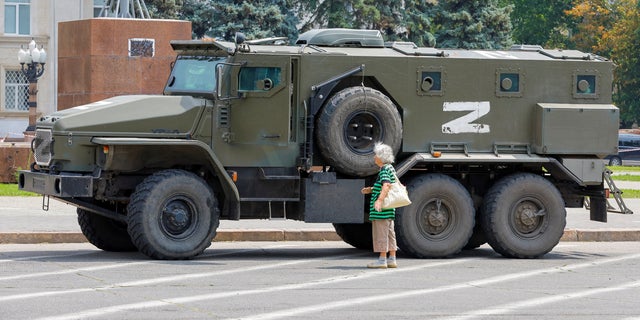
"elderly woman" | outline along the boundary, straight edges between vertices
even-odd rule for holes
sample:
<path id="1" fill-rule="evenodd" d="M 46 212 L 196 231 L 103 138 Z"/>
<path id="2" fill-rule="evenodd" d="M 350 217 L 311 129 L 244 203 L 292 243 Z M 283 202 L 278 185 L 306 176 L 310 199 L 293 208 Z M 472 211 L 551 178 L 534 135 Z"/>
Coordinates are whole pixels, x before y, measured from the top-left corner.
<path id="1" fill-rule="evenodd" d="M 374 252 L 379 252 L 379 258 L 374 262 L 367 265 L 368 268 L 397 268 L 396 255 L 396 249 L 397 247 L 394 226 L 395 212 L 395 208 L 382 208 L 382 204 L 389 191 L 391 184 L 395 182 L 396 176 L 394 167 L 390 164 L 394 162 L 394 153 L 390 146 L 381 143 L 377 143 L 374 147 L 374 161 L 380 168 L 376 181 L 372 187 L 366 187 L 361 190 L 362 194 L 371 194 L 370 208 L 369 218 L 372 224 L 372 229 Z M 387 252 L 390 254 L 387 260 Z"/>

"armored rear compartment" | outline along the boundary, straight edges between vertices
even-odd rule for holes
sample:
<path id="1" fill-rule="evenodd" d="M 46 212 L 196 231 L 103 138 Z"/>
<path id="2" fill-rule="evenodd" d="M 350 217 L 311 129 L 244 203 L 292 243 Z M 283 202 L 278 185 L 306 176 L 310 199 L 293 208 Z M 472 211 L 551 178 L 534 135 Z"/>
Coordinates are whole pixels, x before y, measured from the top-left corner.
<path id="1" fill-rule="evenodd" d="M 541 154 L 606 155 L 615 152 L 616 131 L 618 126 L 618 111 L 611 103 L 612 63 L 590 55 L 573 52 L 565 57 L 562 51 L 543 50 L 479 51 L 416 48 L 408 45 L 394 45 L 384 48 L 323 48 L 324 52 L 312 52 L 301 57 L 301 69 L 312 70 L 313 76 L 305 77 L 301 87 L 309 88 L 322 80 L 335 76 L 337 69 L 346 71 L 362 65 L 364 70 L 352 80 L 375 86 L 390 97 L 402 113 L 403 127 L 402 152 L 414 152 L 454 149 L 469 152 L 492 152 L 503 145 L 516 146 L 524 150 L 535 148 L 535 153 Z M 562 148 L 544 148 L 543 141 L 549 142 L 549 137 Z"/>

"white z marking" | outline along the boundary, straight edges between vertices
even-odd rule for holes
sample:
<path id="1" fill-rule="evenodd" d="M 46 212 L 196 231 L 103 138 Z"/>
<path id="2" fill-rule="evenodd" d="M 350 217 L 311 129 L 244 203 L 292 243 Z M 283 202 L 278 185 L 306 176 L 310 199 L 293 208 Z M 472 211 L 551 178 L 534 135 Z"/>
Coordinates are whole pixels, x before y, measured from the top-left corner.
<path id="1" fill-rule="evenodd" d="M 442 132 L 446 134 L 473 133 L 490 133 L 490 126 L 487 124 L 479 124 L 471 123 L 490 112 L 490 102 L 486 101 L 481 102 L 444 102 L 443 107 L 443 111 L 470 111 L 468 114 L 450 121 L 442 125 Z"/>

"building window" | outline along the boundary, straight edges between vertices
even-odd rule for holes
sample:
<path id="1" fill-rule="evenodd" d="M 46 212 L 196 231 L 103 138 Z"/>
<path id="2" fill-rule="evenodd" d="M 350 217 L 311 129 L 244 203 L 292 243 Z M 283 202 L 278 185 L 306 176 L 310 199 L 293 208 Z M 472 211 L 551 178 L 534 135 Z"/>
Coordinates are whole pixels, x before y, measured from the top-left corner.
<path id="1" fill-rule="evenodd" d="M 21 112 L 28 111 L 28 91 L 29 85 L 27 79 L 21 71 L 13 71 L 7 70 L 5 73 L 5 111 L 8 112 Z"/>
<path id="2" fill-rule="evenodd" d="M 4 13 L 4 30 L 5 34 L 9 34 L 30 35 L 30 0 L 5 0 Z"/>
<path id="3" fill-rule="evenodd" d="M 133 38 L 135 39 L 129 39 L 129 56 L 132 57 L 140 56 L 141 57 L 153 57 L 155 53 L 155 39 L 139 39 Z"/>

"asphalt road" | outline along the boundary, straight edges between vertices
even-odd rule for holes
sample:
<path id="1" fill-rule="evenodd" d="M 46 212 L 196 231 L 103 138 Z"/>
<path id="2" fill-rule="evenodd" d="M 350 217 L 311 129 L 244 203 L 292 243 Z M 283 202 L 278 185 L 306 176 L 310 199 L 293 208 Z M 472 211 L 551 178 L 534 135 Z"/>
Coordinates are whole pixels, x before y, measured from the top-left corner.
<path id="1" fill-rule="evenodd" d="M 363 267 L 374 258 L 372 253 L 356 250 L 340 242 L 220 242 L 196 259 L 188 261 L 151 261 L 137 253 L 108 253 L 99 251 L 87 244 L 0 244 L 0 319 L 330 319 L 576 319 L 640 319 L 640 305 L 637 300 L 640 295 L 640 247 L 637 242 L 563 242 L 554 251 L 540 259 L 523 260 L 502 258 L 486 247 L 466 252 L 454 259 L 415 259 L 399 256 L 399 269 L 370 270 Z"/>

